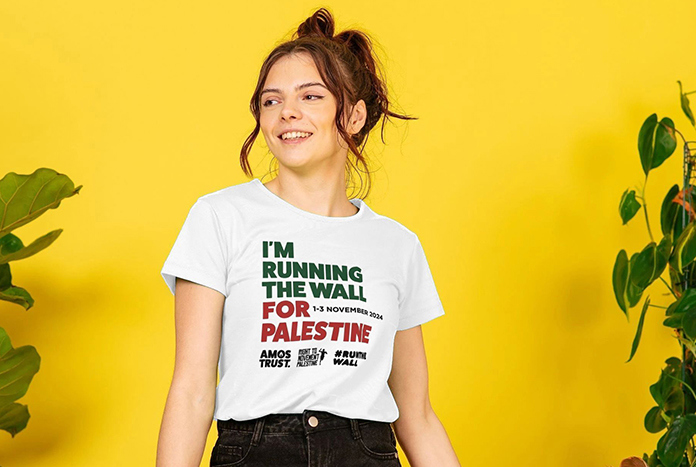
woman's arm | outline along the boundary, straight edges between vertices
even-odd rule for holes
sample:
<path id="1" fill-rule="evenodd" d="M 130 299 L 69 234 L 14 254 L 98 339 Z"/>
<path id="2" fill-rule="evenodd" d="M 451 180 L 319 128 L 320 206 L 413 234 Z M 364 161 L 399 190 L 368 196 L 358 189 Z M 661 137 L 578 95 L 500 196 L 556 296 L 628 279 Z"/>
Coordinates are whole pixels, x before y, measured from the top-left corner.
<path id="1" fill-rule="evenodd" d="M 217 366 L 220 349 L 222 318 L 225 297 L 218 291 L 177 277 L 176 281 L 175 306 L 176 348 L 174 374 L 165 407 L 159 436 L 156 463 L 156 467 L 198 467 L 202 458 L 213 417 L 217 379 Z"/>
<path id="2" fill-rule="evenodd" d="M 399 409 L 399 417 L 393 424 L 396 436 L 412 467 L 461 467 L 445 429 L 431 407 L 429 398 L 427 362 L 420 325 L 409 329 L 397 332 L 395 337 L 392 369 L 388 383 Z"/>

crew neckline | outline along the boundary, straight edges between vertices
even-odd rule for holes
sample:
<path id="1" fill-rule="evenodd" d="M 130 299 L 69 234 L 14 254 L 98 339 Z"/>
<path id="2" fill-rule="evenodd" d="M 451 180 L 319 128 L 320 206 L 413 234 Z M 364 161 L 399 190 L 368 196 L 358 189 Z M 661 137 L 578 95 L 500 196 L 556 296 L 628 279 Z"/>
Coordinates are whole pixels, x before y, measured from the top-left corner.
<path id="1" fill-rule="evenodd" d="M 293 211 L 297 214 L 313 219 L 317 220 L 333 222 L 343 222 L 356 220 L 362 217 L 367 208 L 367 206 L 362 199 L 358 198 L 348 199 L 352 204 L 358 208 L 358 212 L 350 216 L 326 216 L 313 213 L 299 208 L 280 197 L 267 188 L 258 178 L 255 178 L 250 182 L 256 186 L 271 199 L 277 204 L 284 206 L 284 207 Z"/>

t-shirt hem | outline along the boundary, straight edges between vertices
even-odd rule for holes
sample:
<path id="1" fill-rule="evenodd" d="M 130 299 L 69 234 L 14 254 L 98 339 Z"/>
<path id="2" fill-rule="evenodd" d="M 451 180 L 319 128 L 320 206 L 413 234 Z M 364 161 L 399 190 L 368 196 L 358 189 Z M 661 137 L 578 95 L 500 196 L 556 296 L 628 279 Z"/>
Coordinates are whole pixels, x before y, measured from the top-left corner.
<path id="1" fill-rule="evenodd" d="M 358 420 L 364 420 L 388 423 L 394 423 L 399 417 L 398 407 L 396 410 L 396 415 L 390 415 L 386 414 L 375 416 L 374 411 L 367 411 L 366 413 L 354 412 L 348 412 L 336 409 L 335 407 L 320 405 L 316 405 L 307 410 L 325 411 L 344 418 L 352 418 Z M 240 421 L 254 420 L 274 412 L 262 412 L 266 415 L 253 414 L 237 415 L 234 416 L 226 414 L 224 410 L 216 413 L 212 416 L 214 421 L 234 419 Z M 287 413 L 300 414 L 303 412 L 288 412 L 284 411 L 281 413 Z"/>
<path id="2" fill-rule="evenodd" d="M 401 317 L 397 326 L 397 331 L 405 330 L 423 324 L 432 320 L 445 314 L 444 308 L 440 305 L 437 306 L 418 313 L 413 316 L 405 317 Z"/>
<path id="3" fill-rule="evenodd" d="M 173 295 L 175 295 L 175 281 L 177 277 L 202 285 L 215 290 L 227 297 L 226 285 L 220 281 L 213 278 L 210 274 L 188 268 L 175 265 L 167 265 L 161 270 L 161 274 L 170 290 Z"/>

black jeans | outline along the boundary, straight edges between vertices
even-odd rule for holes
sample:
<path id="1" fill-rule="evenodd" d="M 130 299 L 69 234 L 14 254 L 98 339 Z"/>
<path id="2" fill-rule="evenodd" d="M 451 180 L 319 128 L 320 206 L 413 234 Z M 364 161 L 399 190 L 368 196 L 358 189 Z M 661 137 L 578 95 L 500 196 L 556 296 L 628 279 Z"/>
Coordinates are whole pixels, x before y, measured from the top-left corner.
<path id="1" fill-rule="evenodd" d="M 390 423 L 341 417 L 325 411 L 307 410 L 300 414 L 270 414 L 253 420 L 239 421 L 231 419 L 217 421 L 218 437 L 212 451 L 210 467 L 248 466 L 253 467 L 283 466 L 288 467 L 336 467 L 377 466 L 390 467 L 401 466 L 398 456 L 395 436 Z"/>

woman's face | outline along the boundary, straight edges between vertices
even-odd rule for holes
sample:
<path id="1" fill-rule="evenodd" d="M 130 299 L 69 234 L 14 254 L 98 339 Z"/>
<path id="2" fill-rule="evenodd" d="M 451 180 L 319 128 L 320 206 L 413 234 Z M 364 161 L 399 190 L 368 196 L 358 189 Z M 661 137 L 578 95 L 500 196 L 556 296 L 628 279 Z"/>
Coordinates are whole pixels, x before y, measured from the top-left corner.
<path id="1" fill-rule="evenodd" d="M 335 124 L 336 100 L 325 86 L 311 57 L 307 54 L 297 54 L 281 58 L 270 69 L 260 96 L 260 127 L 270 150 L 282 165 L 299 169 L 316 169 L 317 167 L 338 164 L 343 168 L 347 154 L 347 144 L 341 140 Z M 312 134 L 307 137 L 282 140 L 281 135 L 289 130 L 295 130 Z M 348 127 L 349 134 L 355 127 Z"/>

